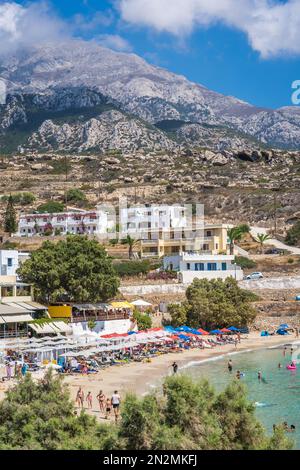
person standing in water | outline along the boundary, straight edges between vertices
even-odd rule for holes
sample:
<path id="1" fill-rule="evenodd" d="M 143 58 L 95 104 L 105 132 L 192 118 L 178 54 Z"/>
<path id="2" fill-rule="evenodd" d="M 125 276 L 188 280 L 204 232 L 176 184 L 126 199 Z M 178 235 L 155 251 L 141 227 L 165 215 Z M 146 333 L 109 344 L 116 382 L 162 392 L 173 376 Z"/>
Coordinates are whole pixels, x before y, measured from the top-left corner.
<path id="1" fill-rule="evenodd" d="M 261 371 L 258 371 L 258 380 L 261 381 L 262 379 L 262 375 Z"/>
<path id="2" fill-rule="evenodd" d="M 177 374 L 178 370 L 178 365 L 175 361 L 172 365 L 174 375 L 175 374 Z"/>
<path id="3" fill-rule="evenodd" d="M 231 372 L 232 372 L 233 366 L 231 358 L 228 362 L 228 371 Z"/>
<path id="4" fill-rule="evenodd" d="M 283 354 L 284 358 L 286 355 L 287 347 L 284 347 Z"/>

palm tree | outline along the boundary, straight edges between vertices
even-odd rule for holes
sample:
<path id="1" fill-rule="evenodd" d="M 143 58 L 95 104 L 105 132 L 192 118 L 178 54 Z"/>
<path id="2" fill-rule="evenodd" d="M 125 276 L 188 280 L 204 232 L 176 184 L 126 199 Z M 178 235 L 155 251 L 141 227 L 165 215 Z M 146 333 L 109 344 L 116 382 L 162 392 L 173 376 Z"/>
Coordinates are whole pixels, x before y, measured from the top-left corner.
<path id="1" fill-rule="evenodd" d="M 261 248 L 261 255 L 263 252 L 263 246 L 265 242 L 271 239 L 270 235 L 263 233 L 258 233 L 256 238 L 255 239 L 256 242 L 260 244 Z"/>
<path id="2" fill-rule="evenodd" d="M 228 229 L 227 234 L 230 246 L 230 255 L 234 255 L 234 246 L 236 241 L 240 241 L 242 237 L 243 233 L 243 230 L 240 229 L 240 227 L 235 227 Z"/>
<path id="3" fill-rule="evenodd" d="M 125 245 L 128 245 L 128 253 L 129 259 L 132 259 L 133 257 L 133 250 L 136 245 L 140 242 L 140 239 L 135 239 L 130 236 L 130 235 L 126 235 L 128 236 L 122 240 L 121 243 Z"/>

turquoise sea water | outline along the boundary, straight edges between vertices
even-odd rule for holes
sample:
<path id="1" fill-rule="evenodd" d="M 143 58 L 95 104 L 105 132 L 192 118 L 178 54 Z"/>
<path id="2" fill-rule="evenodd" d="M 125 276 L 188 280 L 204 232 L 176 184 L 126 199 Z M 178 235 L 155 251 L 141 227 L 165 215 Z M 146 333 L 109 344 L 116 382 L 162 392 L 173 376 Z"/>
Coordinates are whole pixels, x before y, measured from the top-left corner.
<path id="1" fill-rule="evenodd" d="M 257 417 L 265 427 L 268 432 L 272 432 L 272 425 L 278 423 L 287 422 L 289 426 L 292 424 L 296 426 L 296 432 L 287 434 L 295 440 L 295 448 L 300 450 L 300 363 L 297 371 L 288 371 L 285 366 L 291 362 L 290 346 L 288 346 L 286 357 L 283 354 L 283 347 L 276 349 L 271 349 L 227 355 L 212 361 L 191 365 L 183 371 L 195 378 L 208 378 L 218 391 L 222 390 L 235 376 L 237 369 L 246 374 L 241 380 L 247 385 L 249 399 L 257 403 L 256 410 Z M 227 367 L 229 358 L 233 361 L 233 373 L 229 373 Z M 257 376 L 259 370 L 263 371 L 262 372 L 263 379 L 260 383 Z M 278 368 L 278 363 L 282 363 L 282 369 Z M 298 345 L 299 355 L 300 360 L 300 345 Z M 297 346 L 293 346 L 295 351 Z"/>

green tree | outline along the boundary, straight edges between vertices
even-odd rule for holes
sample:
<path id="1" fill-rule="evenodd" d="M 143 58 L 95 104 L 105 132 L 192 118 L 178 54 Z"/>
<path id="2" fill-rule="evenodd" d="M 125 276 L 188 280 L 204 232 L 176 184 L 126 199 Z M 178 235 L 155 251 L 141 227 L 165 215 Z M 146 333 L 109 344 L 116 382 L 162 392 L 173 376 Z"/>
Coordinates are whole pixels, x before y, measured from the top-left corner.
<path id="1" fill-rule="evenodd" d="M 63 212 L 65 208 L 63 203 L 56 201 L 49 201 L 39 206 L 37 209 L 39 213 L 58 213 Z"/>
<path id="2" fill-rule="evenodd" d="M 101 448 L 101 439 L 105 440 L 113 432 L 113 428 L 97 425 L 95 418 L 89 416 L 83 413 L 76 417 L 73 403 L 70 399 L 68 390 L 59 377 L 54 378 L 49 371 L 42 380 L 34 382 L 29 374 L 15 386 L 6 392 L 6 398 L 0 402 L 0 449 L 29 450 L 87 450 Z"/>
<path id="3" fill-rule="evenodd" d="M 122 418 L 119 430 L 121 448 L 127 450 L 183 450 L 272 450 L 279 449 L 283 450 L 292 448 L 292 443 L 282 432 L 276 431 L 271 437 L 267 436 L 263 428 L 256 418 L 253 405 L 248 401 L 245 389 L 240 382 L 234 381 L 219 395 L 207 381 L 194 381 L 186 375 L 171 376 L 166 379 L 163 386 L 164 396 L 153 394 L 140 399 L 132 393 L 125 398 L 122 408 Z"/>
<path id="4" fill-rule="evenodd" d="M 66 198 L 68 202 L 79 203 L 86 203 L 87 201 L 87 199 L 85 193 L 79 189 L 75 188 L 68 190 L 66 194 Z"/>
<path id="5" fill-rule="evenodd" d="M 262 254 L 263 252 L 263 245 L 264 245 L 266 241 L 270 240 L 271 238 L 268 234 L 260 233 L 258 233 L 256 238 L 255 239 L 256 242 L 260 244 L 261 252 Z"/>
<path id="6" fill-rule="evenodd" d="M 132 259 L 133 257 L 133 251 L 135 246 L 137 246 L 140 241 L 133 238 L 129 235 L 127 235 L 127 237 L 123 239 L 122 239 L 121 243 L 124 245 L 128 245 L 128 255 L 129 259 Z"/>
<path id="7" fill-rule="evenodd" d="M 144 314 L 135 309 L 133 313 L 133 317 L 137 324 L 139 330 L 144 330 L 148 329 L 152 327 L 152 321 L 149 315 L 148 314 Z"/>
<path id="8" fill-rule="evenodd" d="M 37 297 L 42 301 L 48 303 L 59 300 L 63 297 L 67 297 L 69 301 L 80 302 L 102 302 L 114 297 L 118 290 L 119 284 L 119 280 L 113 268 L 111 261 L 104 248 L 95 240 L 90 240 L 86 237 L 78 235 L 69 235 L 65 239 L 60 241 L 56 244 L 50 241 L 46 241 L 39 249 L 32 253 L 30 259 L 26 260 L 18 270 L 18 274 L 23 282 L 33 283 Z"/>
<path id="9" fill-rule="evenodd" d="M 230 277 L 224 280 L 219 279 L 214 280 L 200 279 L 195 279 L 186 292 L 187 301 L 185 305 L 187 322 L 186 320 L 187 325 L 197 328 L 201 327 L 205 329 L 210 329 L 214 327 L 222 327 L 231 325 L 244 326 L 252 322 L 256 316 L 256 311 L 250 303 L 258 298 L 252 293 L 239 287 L 237 281 Z"/>
<path id="10" fill-rule="evenodd" d="M 17 232 L 17 228 L 16 212 L 14 207 L 13 200 L 12 196 L 10 195 L 8 199 L 7 205 L 4 218 L 4 231 L 9 233 L 10 235 Z"/>
<path id="11" fill-rule="evenodd" d="M 234 247 L 236 242 L 241 240 L 244 232 L 242 231 L 240 227 L 234 227 L 227 230 L 227 236 L 229 241 L 230 247 L 230 254 L 233 255 L 234 253 Z"/>
<path id="12" fill-rule="evenodd" d="M 186 325 L 187 319 L 187 308 L 186 304 L 169 304 L 168 307 L 168 312 L 171 318 L 171 325 L 175 328 L 181 326 Z"/>
<path id="13" fill-rule="evenodd" d="M 285 240 L 287 244 L 291 246 L 295 246 L 299 244 L 300 240 L 300 221 L 299 219 L 287 232 L 287 234 Z"/>

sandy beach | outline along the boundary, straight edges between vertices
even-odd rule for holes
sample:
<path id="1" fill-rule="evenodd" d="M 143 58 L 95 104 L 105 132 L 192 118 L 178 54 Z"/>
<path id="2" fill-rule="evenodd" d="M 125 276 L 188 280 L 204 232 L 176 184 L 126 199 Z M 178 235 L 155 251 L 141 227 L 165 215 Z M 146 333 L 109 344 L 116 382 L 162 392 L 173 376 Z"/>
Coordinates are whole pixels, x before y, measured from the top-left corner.
<path id="1" fill-rule="evenodd" d="M 250 333 L 247 338 L 242 338 L 241 342 L 236 349 L 234 345 L 226 345 L 204 350 L 195 349 L 180 353 L 171 353 L 153 358 L 151 362 L 135 363 L 110 367 L 96 374 L 87 375 L 74 375 L 65 377 L 64 381 L 69 387 L 72 398 L 75 399 L 77 389 L 81 386 L 86 396 L 89 391 L 93 394 L 93 406 L 92 410 L 87 412 L 94 414 L 98 419 L 104 419 L 100 415 L 96 396 L 101 389 L 106 396 L 110 397 L 114 390 L 118 390 L 123 398 L 127 392 L 134 392 L 140 395 L 146 394 L 162 381 L 165 376 L 172 374 L 172 364 L 175 360 L 179 366 L 179 373 L 182 373 L 190 363 L 202 361 L 215 357 L 243 351 L 261 349 L 288 344 L 299 340 L 293 335 L 282 337 L 278 336 L 270 337 L 262 337 L 257 333 Z M 15 380 L 8 382 L 4 382 L 0 384 L 0 399 L 3 399 L 5 391 L 9 387 L 15 384 Z M 1 370 L 1 375 L 4 375 L 4 370 Z"/>

